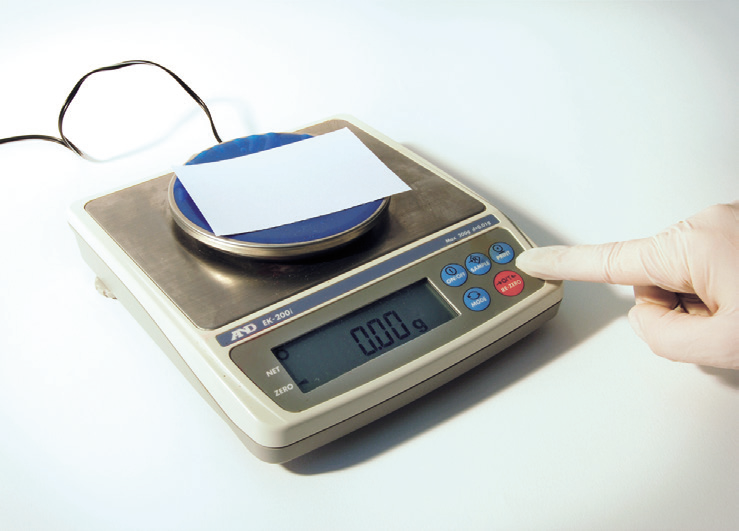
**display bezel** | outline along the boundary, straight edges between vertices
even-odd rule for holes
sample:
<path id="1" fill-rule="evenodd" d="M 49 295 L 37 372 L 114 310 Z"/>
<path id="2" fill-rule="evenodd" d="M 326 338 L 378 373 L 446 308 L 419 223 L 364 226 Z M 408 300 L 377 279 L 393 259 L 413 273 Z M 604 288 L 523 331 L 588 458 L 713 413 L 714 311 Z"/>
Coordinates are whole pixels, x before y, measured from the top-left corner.
<path id="1" fill-rule="evenodd" d="M 371 302 L 271 349 L 272 353 L 303 393 L 308 393 L 361 366 L 383 356 L 389 355 L 402 346 L 418 339 L 427 333 L 459 316 L 458 312 L 428 280 L 424 278 Z"/>

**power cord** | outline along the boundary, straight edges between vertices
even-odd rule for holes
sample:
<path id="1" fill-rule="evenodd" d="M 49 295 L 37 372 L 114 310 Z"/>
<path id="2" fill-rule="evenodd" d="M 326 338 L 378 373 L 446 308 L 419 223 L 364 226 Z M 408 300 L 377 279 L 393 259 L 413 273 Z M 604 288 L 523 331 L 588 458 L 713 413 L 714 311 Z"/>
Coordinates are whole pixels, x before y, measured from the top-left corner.
<path id="1" fill-rule="evenodd" d="M 8 143 L 29 140 L 39 140 L 53 142 L 63 146 L 71 150 L 83 158 L 89 158 L 73 143 L 67 138 L 63 132 L 63 120 L 68 109 L 85 80 L 96 73 L 116 70 L 136 65 L 148 65 L 156 67 L 164 71 L 172 77 L 198 104 L 207 116 L 214 136 L 220 144 L 222 141 L 217 131 L 211 114 L 206 104 L 186 83 L 173 72 L 165 67 L 152 61 L 142 60 L 130 60 L 99 68 L 92 71 L 83 76 L 76 84 L 66 99 L 61 109 L 58 119 L 59 138 L 47 135 L 23 135 L 4 138 L 0 139 L 0 145 Z"/>

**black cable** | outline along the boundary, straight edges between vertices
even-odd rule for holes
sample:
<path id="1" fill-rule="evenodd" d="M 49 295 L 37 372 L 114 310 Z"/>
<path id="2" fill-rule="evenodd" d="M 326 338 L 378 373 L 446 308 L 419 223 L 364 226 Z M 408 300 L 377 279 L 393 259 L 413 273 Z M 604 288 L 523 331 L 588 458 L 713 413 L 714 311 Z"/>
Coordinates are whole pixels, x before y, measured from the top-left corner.
<path id="1" fill-rule="evenodd" d="M 66 99 L 59 115 L 58 122 L 59 138 L 46 135 L 22 135 L 0 139 L 0 145 L 2 144 L 26 140 L 40 140 L 53 142 L 68 148 L 80 156 L 85 157 L 85 154 L 73 143 L 69 140 L 63 132 L 63 122 L 66 112 L 86 79 L 94 74 L 99 72 L 116 70 L 135 65 L 149 65 L 154 66 L 163 70 L 171 76 L 198 104 L 207 116 L 214 136 L 219 143 L 223 142 L 217 132 L 212 116 L 205 102 L 181 79 L 173 72 L 165 67 L 157 63 L 145 60 L 131 60 L 96 69 L 88 73 L 78 81 Z"/>
<path id="2" fill-rule="evenodd" d="M 12 142 L 28 140 L 42 140 L 47 141 L 54 142 L 66 147 L 69 147 L 65 142 L 58 138 L 46 135 L 21 135 L 17 136 L 0 139 L 0 144 L 8 143 Z"/>

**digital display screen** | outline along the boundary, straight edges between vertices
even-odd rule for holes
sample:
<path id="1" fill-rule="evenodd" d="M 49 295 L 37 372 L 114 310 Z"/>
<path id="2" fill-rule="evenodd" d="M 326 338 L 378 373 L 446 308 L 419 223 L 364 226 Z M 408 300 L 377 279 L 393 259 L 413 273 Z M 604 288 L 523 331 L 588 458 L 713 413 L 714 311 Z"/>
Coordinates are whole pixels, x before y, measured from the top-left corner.
<path id="1" fill-rule="evenodd" d="M 407 343 L 457 316 L 455 311 L 426 279 L 401 289 L 387 296 L 290 341 L 272 349 L 273 354 L 296 383 L 301 391 L 305 393 L 342 375 L 363 364 Z"/>

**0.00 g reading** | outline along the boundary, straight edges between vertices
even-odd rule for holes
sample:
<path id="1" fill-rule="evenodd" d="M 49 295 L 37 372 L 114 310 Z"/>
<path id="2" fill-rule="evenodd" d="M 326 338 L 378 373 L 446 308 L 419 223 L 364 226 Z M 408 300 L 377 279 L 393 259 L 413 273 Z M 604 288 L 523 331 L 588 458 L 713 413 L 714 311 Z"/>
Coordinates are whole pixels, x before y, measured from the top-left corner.
<path id="1" fill-rule="evenodd" d="M 273 348 L 272 352 L 302 392 L 307 392 L 352 370 L 372 359 L 385 354 L 448 321 L 457 315 L 427 280 L 422 280 L 317 328 L 297 338 Z"/>
<path id="2" fill-rule="evenodd" d="M 370 320 L 363 326 L 358 326 L 349 331 L 352 337 L 361 351 L 366 356 L 371 356 L 375 354 L 380 350 L 393 346 L 397 340 L 404 340 L 412 334 L 403 321 L 398 315 L 396 311 L 392 310 L 383 314 L 382 320 L 375 318 Z M 420 319 L 416 319 L 412 321 L 412 326 L 421 333 L 427 332 L 428 326 Z"/>

